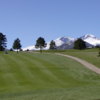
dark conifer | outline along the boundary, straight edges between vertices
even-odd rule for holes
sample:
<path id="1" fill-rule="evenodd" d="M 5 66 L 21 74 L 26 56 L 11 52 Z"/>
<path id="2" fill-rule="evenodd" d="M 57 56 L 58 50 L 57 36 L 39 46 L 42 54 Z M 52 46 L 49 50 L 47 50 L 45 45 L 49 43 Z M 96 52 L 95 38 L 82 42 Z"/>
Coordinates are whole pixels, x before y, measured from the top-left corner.
<path id="1" fill-rule="evenodd" d="M 6 41 L 7 43 L 6 35 L 3 35 L 3 33 L 0 33 L 0 51 L 2 51 L 6 50 L 6 46 L 7 48 L 6 44 L 7 44 Z"/>
<path id="2" fill-rule="evenodd" d="M 45 38 L 39 37 L 36 41 L 36 45 L 35 46 L 36 48 L 40 48 L 40 52 L 42 53 L 42 49 L 46 47 L 47 44 L 46 43 L 44 39 Z"/>
<path id="3" fill-rule="evenodd" d="M 14 42 L 13 45 L 13 49 L 17 50 L 17 54 L 18 52 L 21 48 L 22 47 L 20 41 L 18 37 Z"/>
<path id="4" fill-rule="evenodd" d="M 86 44 L 83 40 L 79 38 L 79 39 L 76 40 L 74 44 L 74 49 L 80 49 L 78 50 L 86 49 Z"/>
<path id="5" fill-rule="evenodd" d="M 56 49 L 56 46 L 55 41 L 52 40 L 50 43 L 50 48 L 48 49 L 52 50 Z"/>

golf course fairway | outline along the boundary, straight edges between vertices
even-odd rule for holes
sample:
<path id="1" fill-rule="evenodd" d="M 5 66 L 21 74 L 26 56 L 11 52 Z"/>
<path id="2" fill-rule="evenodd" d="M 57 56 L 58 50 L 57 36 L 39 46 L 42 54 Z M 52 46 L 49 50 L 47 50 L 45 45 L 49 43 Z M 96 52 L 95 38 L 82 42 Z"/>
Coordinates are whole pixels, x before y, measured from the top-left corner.
<path id="1" fill-rule="evenodd" d="M 62 56 L 56 55 L 52 53 L 51 54 L 41 53 L 43 54 L 39 53 L 21 52 L 17 54 L 16 52 L 12 52 L 8 54 L 0 53 L 0 100 L 100 100 L 100 75 L 96 74 L 96 73 L 89 70 L 79 63 L 73 60 Z"/>

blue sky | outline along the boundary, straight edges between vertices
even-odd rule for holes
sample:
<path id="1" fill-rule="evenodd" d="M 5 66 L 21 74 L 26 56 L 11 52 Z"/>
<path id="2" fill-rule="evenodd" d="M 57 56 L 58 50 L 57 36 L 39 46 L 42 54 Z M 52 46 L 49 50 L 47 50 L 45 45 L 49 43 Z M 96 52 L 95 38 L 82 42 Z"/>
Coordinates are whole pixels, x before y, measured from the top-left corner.
<path id="1" fill-rule="evenodd" d="M 8 48 L 11 48 L 14 40 L 18 37 L 21 41 L 23 47 L 26 47 L 35 44 L 38 37 L 44 37 L 46 41 L 50 41 L 59 37 L 63 36 L 74 37 L 74 38 L 79 37 L 85 34 L 93 34 L 98 37 L 100 38 L 100 0 L 0 0 L 0 32 L 1 32 L 7 36 L 8 44 L 7 43 Z"/>

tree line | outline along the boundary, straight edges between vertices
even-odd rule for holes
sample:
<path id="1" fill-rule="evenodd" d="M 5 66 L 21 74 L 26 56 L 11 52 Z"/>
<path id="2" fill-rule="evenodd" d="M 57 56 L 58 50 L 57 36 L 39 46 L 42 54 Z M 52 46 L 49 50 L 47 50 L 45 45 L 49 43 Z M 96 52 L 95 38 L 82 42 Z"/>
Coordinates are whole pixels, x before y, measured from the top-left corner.
<path id="1" fill-rule="evenodd" d="M 6 35 L 5 35 L 2 33 L 0 33 L 0 51 L 6 51 L 7 49 L 7 40 Z M 36 40 L 36 45 L 35 46 L 36 48 L 40 48 L 40 52 L 42 53 L 43 47 L 44 49 L 47 45 L 47 44 L 44 38 L 40 37 Z M 74 43 L 74 49 L 77 49 L 81 50 L 86 49 L 86 44 L 83 40 L 79 38 L 80 39 L 77 39 Z M 22 51 L 21 47 L 22 48 L 21 42 L 19 38 L 18 38 L 14 40 L 13 44 L 11 50 L 10 48 L 11 51 L 16 50 L 18 54 L 19 49 L 21 51 Z M 57 49 L 57 47 L 55 41 L 52 40 L 50 43 L 50 48 L 48 49 L 53 50 Z M 99 49 L 99 57 L 100 55 L 100 47 Z"/>
<path id="2" fill-rule="evenodd" d="M 4 51 L 7 50 L 7 40 L 6 35 L 5 35 L 2 33 L 0 33 L 0 51 Z M 36 48 L 40 48 L 40 52 L 42 52 L 43 48 L 44 48 L 48 45 L 47 44 L 44 38 L 40 37 L 36 40 L 36 45 L 35 46 Z M 18 38 L 14 40 L 12 47 L 10 50 L 11 51 L 16 50 L 18 54 L 19 49 L 20 50 L 23 50 L 21 49 L 22 47 L 21 42 L 19 38 Z M 50 44 L 50 49 L 56 49 L 56 45 L 54 41 L 52 40 Z"/>

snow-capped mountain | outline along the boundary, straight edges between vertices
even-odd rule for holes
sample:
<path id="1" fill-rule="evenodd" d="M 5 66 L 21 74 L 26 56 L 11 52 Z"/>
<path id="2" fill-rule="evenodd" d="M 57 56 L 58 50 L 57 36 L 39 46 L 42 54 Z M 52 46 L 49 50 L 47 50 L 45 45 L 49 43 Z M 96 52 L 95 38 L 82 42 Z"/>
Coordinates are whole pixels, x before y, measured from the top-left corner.
<path id="1" fill-rule="evenodd" d="M 74 44 L 73 46 L 75 39 L 74 38 L 66 37 L 62 37 L 60 38 L 56 38 L 58 39 L 54 40 L 56 44 L 58 50 L 59 49 L 69 49 L 73 48 Z"/>
<path id="2" fill-rule="evenodd" d="M 56 46 L 60 46 L 67 43 L 72 42 L 76 39 L 68 37 L 67 37 L 59 37 L 61 38 L 56 38 L 58 39 L 54 40 L 56 44 Z"/>
<path id="3" fill-rule="evenodd" d="M 81 37 L 81 39 L 83 39 L 88 45 L 88 47 L 90 43 L 91 46 L 95 46 L 100 45 L 100 39 L 96 38 L 94 35 L 90 34 L 87 34 Z"/>
<path id="4" fill-rule="evenodd" d="M 71 49 L 75 46 L 74 45 L 75 40 L 78 40 L 73 38 L 67 37 L 60 37 L 54 40 L 56 45 L 57 49 Z M 88 48 L 91 48 L 99 45 L 100 47 L 100 39 L 96 38 L 94 35 L 90 34 L 87 34 L 81 37 L 80 38 L 85 41 Z M 25 51 L 26 50 L 38 50 L 40 49 L 36 49 L 34 45 L 32 46 L 30 46 L 22 49 Z M 50 42 L 47 42 L 47 45 L 45 49 L 44 47 L 44 50 L 48 50 L 50 46 Z"/>
<path id="5" fill-rule="evenodd" d="M 59 38 L 58 38 L 54 40 L 56 45 L 57 49 L 68 49 L 73 48 L 73 44 L 75 40 L 74 38 L 66 37 L 61 37 Z M 36 49 L 34 45 L 33 46 L 29 46 L 25 48 L 23 48 L 24 51 L 29 50 L 38 50 L 40 49 Z M 44 50 L 48 50 L 50 46 L 50 42 L 47 42 L 47 45 L 45 49 L 44 47 Z"/>

